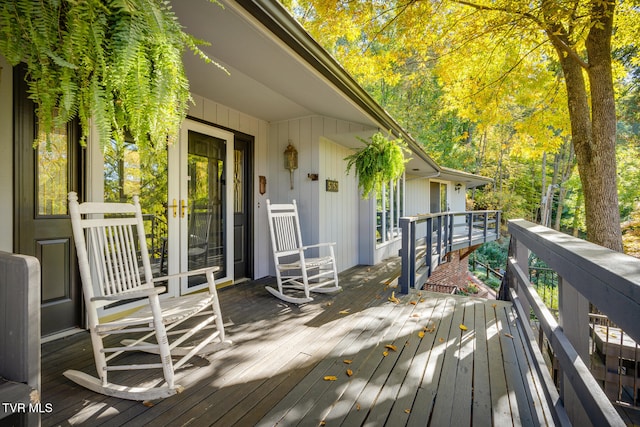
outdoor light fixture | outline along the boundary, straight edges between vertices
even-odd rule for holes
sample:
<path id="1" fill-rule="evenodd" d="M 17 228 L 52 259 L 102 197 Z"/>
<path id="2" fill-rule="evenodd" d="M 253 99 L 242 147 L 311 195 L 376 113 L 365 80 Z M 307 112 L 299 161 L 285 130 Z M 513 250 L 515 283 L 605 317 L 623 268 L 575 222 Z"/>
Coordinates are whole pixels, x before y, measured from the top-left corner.
<path id="1" fill-rule="evenodd" d="M 284 153 L 284 159 L 285 169 L 289 170 L 290 174 L 290 178 L 291 190 L 294 188 L 293 183 L 293 170 L 298 169 L 298 153 L 296 149 L 291 144 L 290 140 L 289 143 Z"/>
<path id="2" fill-rule="evenodd" d="M 462 188 L 462 184 L 460 183 L 455 184 L 455 188 L 454 186 L 456 192 L 460 192 L 461 188 Z"/>

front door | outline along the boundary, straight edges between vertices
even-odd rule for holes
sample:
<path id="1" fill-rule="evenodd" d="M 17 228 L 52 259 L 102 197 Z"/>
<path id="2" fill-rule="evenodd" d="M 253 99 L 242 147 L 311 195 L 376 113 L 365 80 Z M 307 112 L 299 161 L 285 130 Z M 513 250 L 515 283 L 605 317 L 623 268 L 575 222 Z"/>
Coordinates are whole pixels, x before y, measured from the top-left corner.
<path id="1" fill-rule="evenodd" d="M 14 81 L 18 88 L 14 100 L 14 115 L 15 197 L 14 201 L 15 211 L 14 250 L 19 253 L 37 257 L 41 265 L 41 331 L 43 336 L 81 326 L 81 297 L 77 263 L 70 221 L 67 209 L 67 192 L 79 190 L 80 179 L 79 166 L 80 162 L 79 133 L 77 124 L 73 123 L 54 131 L 47 142 L 40 143 L 36 148 L 32 147 L 37 134 L 34 104 L 28 99 L 23 67 L 14 67 Z"/>

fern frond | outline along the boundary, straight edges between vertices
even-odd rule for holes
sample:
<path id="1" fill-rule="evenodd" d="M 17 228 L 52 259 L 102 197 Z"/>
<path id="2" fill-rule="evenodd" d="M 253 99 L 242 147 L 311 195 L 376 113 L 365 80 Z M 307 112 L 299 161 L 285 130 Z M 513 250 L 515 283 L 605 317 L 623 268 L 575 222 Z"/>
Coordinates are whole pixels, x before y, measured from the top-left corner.
<path id="1" fill-rule="evenodd" d="M 204 43 L 184 32 L 168 2 L 160 0 L 113 0 L 51 1 L 16 0 L 0 4 L 0 53 L 13 65 L 23 62 L 27 63 L 28 95 L 35 102 L 39 129 L 46 134 L 56 126 L 77 117 L 81 123 L 83 143 L 89 131 L 89 119 L 95 123 L 102 145 L 106 146 L 112 138 L 121 139 L 125 131 L 131 133 L 136 141 L 158 149 L 177 138 L 179 128 L 186 114 L 190 98 L 189 89 L 182 62 L 182 54 L 188 48 L 206 61 L 221 66 L 208 58 L 199 48 Z"/>

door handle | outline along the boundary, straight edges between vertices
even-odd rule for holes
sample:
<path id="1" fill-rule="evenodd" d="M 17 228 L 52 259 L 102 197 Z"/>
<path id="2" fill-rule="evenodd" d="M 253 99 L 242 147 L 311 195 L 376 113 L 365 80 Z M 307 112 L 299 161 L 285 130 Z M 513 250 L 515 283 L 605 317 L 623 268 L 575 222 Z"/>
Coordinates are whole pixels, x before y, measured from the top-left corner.
<path id="1" fill-rule="evenodd" d="M 183 199 L 181 199 L 181 218 L 184 218 L 185 214 L 185 210 L 187 205 L 186 201 Z"/>
<path id="2" fill-rule="evenodd" d="M 172 205 L 168 205 L 167 208 L 172 208 L 173 210 L 173 217 L 175 218 L 177 215 L 177 209 L 178 207 L 176 199 L 174 197 L 173 202 L 173 204 Z"/>

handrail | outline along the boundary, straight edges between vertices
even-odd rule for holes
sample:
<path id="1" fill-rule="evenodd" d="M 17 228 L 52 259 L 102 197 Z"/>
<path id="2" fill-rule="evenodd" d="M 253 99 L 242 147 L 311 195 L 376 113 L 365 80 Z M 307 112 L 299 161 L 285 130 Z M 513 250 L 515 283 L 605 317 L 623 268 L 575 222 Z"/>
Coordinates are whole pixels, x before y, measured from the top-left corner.
<path id="1" fill-rule="evenodd" d="M 400 218 L 400 225 L 402 236 L 402 247 L 400 253 L 402 264 L 399 281 L 401 293 L 408 293 L 410 287 L 415 287 L 416 283 L 423 284 L 433 271 L 443 260 L 445 256 L 452 251 L 480 244 L 498 239 L 500 235 L 500 210 L 481 210 L 475 211 L 434 213 Z"/>
<path id="2" fill-rule="evenodd" d="M 586 417 L 595 425 L 624 425 L 623 421 L 588 368 L 589 356 L 588 314 L 590 301 L 595 303 L 598 309 L 618 325 L 638 343 L 640 334 L 640 260 L 625 255 L 524 220 L 508 221 L 511 239 L 505 284 L 508 295 L 519 313 L 519 320 L 528 334 L 533 334 L 528 320 L 530 311 L 534 312 L 540 324 L 539 331 L 543 333 L 556 356 L 564 379 L 560 386 L 560 395 L 573 425 L 582 423 Z M 533 252 L 559 275 L 559 322 L 547 309 L 530 282 L 527 269 L 529 251 Z M 536 345 L 542 346 L 542 336 Z M 538 348 L 531 348 L 531 352 L 538 352 Z M 556 390 L 546 390 L 552 395 Z"/>

